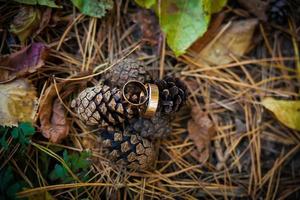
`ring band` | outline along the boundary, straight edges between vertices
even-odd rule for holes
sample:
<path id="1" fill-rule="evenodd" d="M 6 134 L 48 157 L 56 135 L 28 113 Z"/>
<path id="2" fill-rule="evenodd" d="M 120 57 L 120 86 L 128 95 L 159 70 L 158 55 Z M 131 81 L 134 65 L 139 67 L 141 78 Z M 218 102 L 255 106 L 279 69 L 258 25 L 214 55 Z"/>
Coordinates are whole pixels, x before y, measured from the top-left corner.
<path id="1" fill-rule="evenodd" d="M 147 107 L 144 113 L 143 114 L 144 117 L 149 118 L 153 117 L 155 114 L 158 107 L 159 97 L 159 90 L 157 85 L 153 84 L 147 84 L 148 94 L 149 94 Z"/>
<path id="2" fill-rule="evenodd" d="M 131 105 L 136 106 L 140 106 L 146 103 L 149 97 L 149 95 L 148 91 L 146 87 L 142 82 L 133 80 L 128 81 L 123 87 L 122 90 L 123 99 L 124 98 L 126 102 L 127 102 Z M 126 87 L 130 84 L 135 84 L 145 93 L 146 97 L 142 102 L 136 103 L 131 102 L 126 96 Z"/>

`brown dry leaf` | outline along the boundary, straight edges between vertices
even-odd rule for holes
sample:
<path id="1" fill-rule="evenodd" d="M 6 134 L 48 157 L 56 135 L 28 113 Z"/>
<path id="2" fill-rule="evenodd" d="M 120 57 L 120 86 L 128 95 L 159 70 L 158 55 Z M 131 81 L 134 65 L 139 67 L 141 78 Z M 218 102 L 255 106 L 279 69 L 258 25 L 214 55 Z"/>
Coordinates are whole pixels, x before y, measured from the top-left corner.
<path id="1" fill-rule="evenodd" d="M 37 30 L 34 34 L 34 36 L 38 35 L 40 33 L 49 25 L 52 15 L 52 9 L 50 8 L 45 8 L 42 12 L 42 16 L 41 20 L 39 24 L 39 26 Z"/>
<path id="2" fill-rule="evenodd" d="M 268 1 L 258 0 L 238 0 L 238 1 L 245 9 L 258 17 L 258 19 L 265 21 L 267 20 L 267 16 L 266 12 L 268 7 Z"/>
<path id="3" fill-rule="evenodd" d="M 6 56 L 0 57 L 0 81 L 7 81 L 17 77 L 23 76 L 28 73 L 32 73 L 36 71 L 36 70 L 44 65 L 44 61 L 48 56 L 49 49 L 42 43 L 32 43 L 32 44 L 15 53 Z"/>
<path id="4" fill-rule="evenodd" d="M 18 14 L 15 16 L 10 27 L 10 31 L 14 34 L 18 36 L 19 40 L 24 44 L 28 37 L 30 37 L 38 27 L 41 20 L 41 11 L 37 8 L 29 6 L 22 6 L 19 10 Z"/>
<path id="5" fill-rule="evenodd" d="M 28 37 L 34 37 L 40 33 L 49 23 L 51 18 L 51 8 L 39 8 L 31 6 L 22 6 L 19 11 L 17 15 L 14 18 L 10 26 L 10 31 L 16 35 L 17 35 L 20 41 L 24 44 Z"/>
<path id="6" fill-rule="evenodd" d="M 41 102 L 39 110 L 39 117 L 41 125 L 42 133 L 44 137 L 48 138 L 50 142 L 57 143 L 61 142 L 68 134 L 69 130 L 69 126 L 68 122 L 66 118 L 66 112 L 64 107 L 61 103 L 59 99 L 57 98 L 57 94 L 55 89 L 55 85 L 51 85 L 45 92 L 41 100 Z M 64 84 L 57 84 L 58 91 L 60 91 L 63 85 Z"/>
<path id="7" fill-rule="evenodd" d="M 202 62 L 215 65 L 227 64 L 234 61 L 234 57 L 238 58 L 244 55 L 248 50 L 252 43 L 252 39 L 256 25 L 258 24 L 258 19 L 246 19 L 248 20 L 235 21 L 217 38 L 212 40 L 199 54 L 196 58 L 197 62 Z M 224 25 L 220 28 L 222 30 L 227 27 Z"/>
<path id="8" fill-rule="evenodd" d="M 194 142 L 196 146 L 198 151 L 193 153 L 192 155 L 197 158 L 200 163 L 204 163 L 208 160 L 209 156 L 209 151 L 211 139 L 216 134 L 214 126 L 212 122 L 209 118 L 207 114 L 202 111 L 201 109 L 196 106 L 194 106 L 192 110 L 192 119 L 189 120 L 188 125 L 188 130 L 189 134 L 188 137 Z"/>
<path id="9" fill-rule="evenodd" d="M 31 84 L 27 79 L 18 79 L 10 83 L 0 84 L 0 124 L 3 126 L 17 126 L 19 122 L 33 122 L 37 109 L 37 100 L 35 88 Z"/>

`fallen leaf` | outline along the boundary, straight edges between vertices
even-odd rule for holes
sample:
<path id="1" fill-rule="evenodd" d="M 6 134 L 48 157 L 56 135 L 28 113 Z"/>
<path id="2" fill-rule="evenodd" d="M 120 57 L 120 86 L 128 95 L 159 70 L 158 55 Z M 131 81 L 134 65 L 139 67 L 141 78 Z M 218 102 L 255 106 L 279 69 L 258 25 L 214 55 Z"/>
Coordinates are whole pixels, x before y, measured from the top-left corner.
<path id="1" fill-rule="evenodd" d="M 161 33 L 159 25 L 158 20 L 153 12 L 149 10 L 144 9 L 140 9 L 131 15 L 132 20 L 137 26 L 139 30 L 138 30 L 141 34 L 142 41 L 143 41 L 151 45 L 152 46 L 158 46 L 159 40 Z"/>
<path id="2" fill-rule="evenodd" d="M 42 15 L 39 25 L 38 29 L 34 32 L 34 36 L 38 35 L 40 33 L 49 25 L 52 15 L 52 10 L 51 8 L 47 8 L 42 10 Z"/>
<path id="3" fill-rule="evenodd" d="M 269 98 L 265 98 L 262 102 L 262 105 L 273 113 L 279 121 L 289 128 L 294 129 L 300 131 L 300 101 L 282 100 L 278 100 L 268 97 Z"/>
<path id="4" fill-rule="evenodd" d="M 194 152 L 193 155 L 197 158 L 200 163 L 204 163 L 208 160 L 209 156 L 209 152 L 211 139 L 216 134 L 214 126 L 212 122 L 209 118 L 207 114 L 202 111 L 201 109 L 196 106 L 194 106 L 191 113 L 192 117 L 193 118 L 189 120 L 188 125 L 188 136 L 195 144 L 197 148 L 197 152 Z"/>
<path id="5" fill-rule="evenodd" d="M 252 13 L 258 17 L 258 19 L 265 21 L 267 20 L 267 16 L 266 12 L 268 7 L 268 1 L 258 0 L 250 0 L 252 1 L 246 0 L 237 0 L 238 2 L 239 3 L 250 12 Z"/>
<path id="6" fill-rule="evenodd" d="M 225 15 L 224 13 L 221 13 L 214 15 L 212 19 L 208 29 L 203 36 L 199 38 L 194 42 L 190 48 L 190 50 L 194 51 L 194 52 L 198 53 L 211 42 L 213 38 L 217 35 L 219 31 L 223 21 L 225 17 Z"/>
<path id="7" fill-rule="evenodd" d="M 212 13 L 216 13 L 222 10 L 225 5 L 227 4 L 227 0 L 212 0 L 211 5 L 211 11 Z"/>
<path id="8" fill-rule="evenodd" d="M 49 50 L 43 43 L 34 43 L 30 45 L 15 53 L 6 56 L 0 57 L 0 67 L 1 65 L 0 72 L 0 81 L 5 81 L 10 80 L 17 77 L 23 76 L 28 73 L 32 73 L 36 71 L 36 70 L 44 65 L 44 60 L 47 58 Z"/>
<path id="9" fill-rule="evenodd" d="M 244 55 L 252 44 L 252 39 L 256 25 L 258 24 L 258 19 L 246 19 L 248 20 L 235 21 L 217 38 L 212 40 L 199 54 L 196 58 L 196 62 L 202 62 L 215 65 L 227 64 L 234 61 L 234 57 L 238 58 Z M 227 25 L 225 25 L 221 27 L 221 31 L 222 29 Z"/>
<path id="10" fill-rule="evenodd" d="M 89 16 L 101 18 L 102 17 L 106 14 L 106 10 L 110 10 L 113 8 L 113 4 L 112 0 L 91 0 L 87 1 L 83 0 L 71 0 L 74 6 L 76 6 L 80 11 L 82 13 Z"/>
<path id="11" fill-rule="evenodd" d="M 55 2 L 55 0 L 13 0 L 16 2 L 23 3 L 21 4 L 34 5 L 39 5 L 51 7 L 56 8 L 61 8 L 61 6 L 58 6 Z"/>
<path id="12" fill-rule="evenodd" d="M 48 87 L 43 96 L 41 100 L 39 111 L 39 118 L 40 120 L 42 133 L 44 137 L 49 139 L 50 142 L 57 143 L 61 142 L 68 134 L 69 130 L 69 126 L 68 122 L 66 118 L 66 112 L 64 107 L 61 103 L 57 96 L 55 85 L 50 85 L 52 86 Z M 59 92 L 63 86 L 62 82 L 61 84 L 57 84 L 57 88 Z"/>
<path id="13" fill-rule="evenodd" d="M 168 46 L 174 51 L 176 57 L 184 53 L 186 49 L 190 47 L 194 41 L 205 33 L 209 24 L 210 18 L 210 7 L 211 3 L 210 0 L 201 0 L 203 1 L 195 0 L 188 0 L 190 1 L 182 0 L 165 0 L 161 1 L 161 5 L 159 15 L 160 23 L 162 31 L 166 34 Z"/>
<path id="14" fill-rule="evenodd" d="M 151 8 L 154 4 L 155 6 L 156 0 L 135 0 L 135 1 L 138 5 L 142 7 L 150 9 L 148 8 Z"/>
<path id="15" fill-rule="evenodd" d="M 3 126 L 18 126 L 18 122 L 33 122 L 37 109 L 37 100 L 35 88 L 33 87 L 27 79 L 18 79 L 10 83 L 0 84 L 0 124 Z"/>
<path id="16" fill-rule="evenodd" d="M 41 14 L 39 9 L 38 8 L 27 6 L 23 6 L 25 7 L 21 7 L 18 13 L 14 18 L 10 27 L 10 30 L 13 34 L 17 35 L 22 44 L 23 43 L 24 43 L 27 39 L 39 26 L 39 25 L 41 18 Z"/>

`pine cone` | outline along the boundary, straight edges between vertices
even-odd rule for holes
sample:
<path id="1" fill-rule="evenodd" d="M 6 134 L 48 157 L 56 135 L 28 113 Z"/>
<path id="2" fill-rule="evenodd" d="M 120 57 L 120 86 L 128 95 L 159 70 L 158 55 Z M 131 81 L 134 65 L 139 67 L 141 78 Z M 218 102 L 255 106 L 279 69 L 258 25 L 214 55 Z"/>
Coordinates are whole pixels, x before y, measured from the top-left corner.
<path id="1" fill-rule="evenodd" d="M 160 114 L 158 111 L 153 118 L 147 119 L 142 117 L 134 118 L 129 121 L 128 129 L 131 131 L 138 132 L 143 137 L 160 138 L 165 137 L 170 134 L 171 131 L 170 118 L 169 116 Z"/>
<path id="2" fill-rule="evenodd" d="M 287 21 L 288 14 L 289 10 L 289 6 L 287 0 L 271 0 L 269 4 L 268 16 L 270 21 L 273 21 L 277 23 L 277 24 L 284 25 Z"/>
<path id="3" fill-rule="evenodd" d="M 148 140 L 143 138 L 134 132 L 123 132 L 119 130 L 110 127 L 106 129 L 100 131 L 100 135 L 102 143 L 105 148 L 108 158 L 113 162 L 118 165 L 122 165 L 128 167 L 132 169 L 147 169 L 152 167 L 154 160 L 155 156 L 155 152 L 152 143 Z"/>
<path id="4" fill-rule="evenodd" d="M 71 107 L 73 107 L 77 113 L 80 119 L 84 121 L 88 125 L 97 125 L 101 127 L 105 127 L 109 125 L 113 125 L 124 122 L 126 118 L 127 120 L 133 117 L 136 112 L 135 110 L 131 108 L 128 104 L 124 103 L 122 99 L 122 94 L 120 90 L 116 88 L 111 89 L 108 85 L 99 85 L 93 87 L 87 88 L 80 93 L 77 98 L 72 101 Z"/>
<path id="5" fill-rule="evenodd" d="M 160 100 L 159 105 L 161 112 L 169 114 L 178 111 L 185 101 L 186 100 L 187 92 L 186 86 L 177 78 L 169 77 L 171 76 L 166 76 L 163 80 L 159 80 L 154 83 L 156 83 L 158 87 L 160 92 L 159 96 Z"/>
<path id="6" fill-rule="evenodd" d="M 115 65 L 105 74 L 104 75 L 104 79 L 106 80 L 106 84 L 110 85 L 111 86 L 122 88 L 124 84 L 130 80 L 135 80 L 139 81 L 143 83 L 150 81 L 151 81 L 151 77 L 149 73 L 145 70 L 145 67 L 141 65 L 141 63 L 136 60 L 129 58 L 128 58 L 121 61 Z"/>

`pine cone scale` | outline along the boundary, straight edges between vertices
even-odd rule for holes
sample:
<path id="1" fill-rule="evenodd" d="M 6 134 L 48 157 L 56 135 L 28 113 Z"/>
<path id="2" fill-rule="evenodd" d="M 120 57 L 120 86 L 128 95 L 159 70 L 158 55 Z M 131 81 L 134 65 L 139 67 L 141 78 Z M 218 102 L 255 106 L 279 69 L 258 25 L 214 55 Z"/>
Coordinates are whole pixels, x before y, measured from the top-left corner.
<path id="1" fill-rule="evenodd" d="M 74 107 L 78 115 L 86 124 L 91 125 L 97 125 L 101 127 L 121 123 L 128 119 L 132 118 L 135 112 L 135 111 L 130 108 L 126 103 L 124 103 L 121 97 L 121 91 L 116 88 L 111 88 L 106 85 L 101 86 L 97 86 L 83 90 L 78 96 L 77 99 L 72 102 L 72 107 Z"/>
<path id="2" fill-rule="evenodd" d="M 158 86 L 160 91 L 160 101 L 159 103 L 161 112 L 168 114 L 173 113 L 178 111 L 183 104 L 185 100 L 187 95 L 185 91 L 186 91 L 186 87 L 179 79 L 167 76 L 162 80 L 155 81 Z"/>
<path id="3" fill-rule="evenodd" d="M 150 74 L 146 71 L 144 66 L 139 62 L 136 60 L 129 58 L 128 58 L 121 61 L 114 66 L 113 66 L 111 70 L 104 74 L 104 77 L 108 85 L 117 87 L 122 88 L 125 83 L 131 80 L 135 80 L 139 81 L 143 83 L 147 82 L 151 80 L 151 78 Z"/>
<path id="4" fill-rule="evenodd" d="M 111 128 L 110 130 L 105 130 L 101 131 L 100 136 L 103 140 L 103 146 L 107 147 L 108 155 L 111 159 L 111 160 L 117 164 L 123 164 L 135 169 L 145 169 L 151 166 L 154 160 L 155 151 L 151 143 L 147 140 L 142 138 L 135 133 L 134 132 L 127 134 L 119 130 L 115 130 Z"/>

